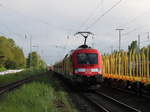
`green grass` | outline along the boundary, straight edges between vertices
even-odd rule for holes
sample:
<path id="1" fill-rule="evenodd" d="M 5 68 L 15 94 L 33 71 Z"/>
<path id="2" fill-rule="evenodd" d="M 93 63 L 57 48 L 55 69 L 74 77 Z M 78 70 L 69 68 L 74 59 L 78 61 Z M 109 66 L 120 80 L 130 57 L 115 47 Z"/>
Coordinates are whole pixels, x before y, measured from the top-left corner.
<path id="1" fill-rule="evenodd" d="M 14 82 L 18 80 L 20 80 L 33 75 L 37 75 L 46 71 L 38 69 L 37 69 L 28 69 L 21 72 L 12 74 L 3 75 L 0 75 L 0 86 L 6 85 L 6 84 Z"/>
<path id="2" fill-rule="evenodd" d="M 74 106 L 69 99 L 67 94 L 61 86 L 58 80 L 54 78 L 53 78 L 51 74 L 47 75 L 45 75 L 43 74 L 44 77 L 40 77 L 33 82 L 29 84 L 24 85 L 20 88 L 12 92 L 6 94 L 1 98 L 0 99 L 0 112 L 77 112 L 77 111 Z"/>

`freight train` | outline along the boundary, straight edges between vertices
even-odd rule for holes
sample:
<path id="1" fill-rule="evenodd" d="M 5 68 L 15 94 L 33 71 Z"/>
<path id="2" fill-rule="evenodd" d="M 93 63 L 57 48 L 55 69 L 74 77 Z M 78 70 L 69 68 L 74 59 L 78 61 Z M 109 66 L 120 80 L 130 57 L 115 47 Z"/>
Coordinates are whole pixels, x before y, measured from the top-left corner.
<path id="1" fill-rule="evenodd" d="M 109 88 L 111 86 L 114 88 L 120 88 L 133 91 L 140 95 L 147 93 L 145 94 L 150 94 L 150 56 L 150 48 L 148 47 L 141 50 L 141 51 L 137 53 L 135 49 L 129 52 L 121 51 L 123 52 L 115 52 L 109 55 L 107 55 L 103 56 L 103 71 L 104 83 L 108 84 Z"/>
<path id="2" fill-rule="evenodd" d="M 89 34 L 92 34 L 89 32 L 79 32 L 76 34 L 80 34 L 85 38 L 84 43 L 84 44 L 80 46 L 76 49 L 75 50 L 71 50 L 64 58 L 64 59 L 58 62 L 53 66 L 55 68 L 53 68 L 55 72 L 60 74 L 64 77 L 70 80 L 75 83 L 81 83 L 93 85 L 92 84 L 100 83 L 102 80 L 103 79 L 102 74 L 103 67 L 102 62 L 102 56 L 100 52 L 96 49 L 94 49 L 86 45 L 86 40 Z"/>
<path id="3" fill-rule="evenodd" d="M 150 56 L 149 47 L 147 50 L 146 55 L 144 50 L 139 54 L 137 54 L 133 52 L 128 53 L 126 52 L 114 53 L 111 55 L 107 55 L 102 57 L 101 53 L 96 49 L 94 49 L 86 45 L 86 40 L 88 36 L 89 35 L 84 35 L 84 33 L 91 34 L 90 32 L 78 32 L 78 34 L 81 34 L 85 39 L 84 44 L 80 46 L 76 49 L 75 50 L 71 50 L 64 58 L 64 59 L 56 63 L 51 69 L 52 70 L 75 83 L 82 83 L 86 84 L 86 83 L 91 85 L 101 83 L 101 85 L 107 85 L 110 87 L 117 88 L 121 88 L 130 90 L 134 90 L 137 94 L 141 95 L 142 93 L 143 92 L 149 94 L 150 94 L 150 69 L 149 71 L 150 66 L 149 59 L 150 61 Z"/>

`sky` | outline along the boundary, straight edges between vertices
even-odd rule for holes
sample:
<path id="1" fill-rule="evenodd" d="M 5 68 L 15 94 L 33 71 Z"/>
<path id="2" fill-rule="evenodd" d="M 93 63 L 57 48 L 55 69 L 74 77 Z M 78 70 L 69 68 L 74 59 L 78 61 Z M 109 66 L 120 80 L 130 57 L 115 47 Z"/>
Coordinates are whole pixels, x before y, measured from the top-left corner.
<path id="1" fill-rule="evenodd" d="M 105 53 L 109 53 L 113 50 L 118 50 L 119 42 L 118 43 L 119 38 L 117 28 L 125 29 L 120 33 L 122 34 L 121 41 L 121 49 L 127 50 L 128 46 L 133 40 L 137 40 L 139 34 L 141 38 L 141 47 L 148 45 L 150 42 L 147 37 L 150 30 L 150 1 L 148 0 L 0 0 L 0 35 L 2 35 L 14 39 L 17 44 L 22 48 L 26 56 L 31 51 L 30 46 L 30 40 L 32 40 L 32 51 L 37 51 L 45 61 L 49 64 L 53 64 L 57 61 L 61 60 L 69 50 L 76 48 L 83 43 L 83 39 L 79 36 L 74 36 L 75 33 L 79 31 L 89 31 L 95 34 L 93 38 L 88 38 L 88 44 L 99 50 L 100 52 Z"/>

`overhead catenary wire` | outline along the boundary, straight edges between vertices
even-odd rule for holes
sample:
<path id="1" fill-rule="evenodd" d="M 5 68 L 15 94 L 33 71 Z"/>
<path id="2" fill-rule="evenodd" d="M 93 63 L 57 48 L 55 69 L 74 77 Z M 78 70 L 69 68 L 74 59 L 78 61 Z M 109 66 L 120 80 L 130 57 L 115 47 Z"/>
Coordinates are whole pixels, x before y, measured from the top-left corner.
<path id="1" fill-rule="evenodd" d="M 148 38 L 147 39 L 146 41 L 142 36 L 142 41 L 140 43 L 142 46 L 146 45 L 146 42 L 148 46 L 150 41 L 149 34 L 149 32 L 142 33 L 147 36 L 144 38 Z M 124 41 L 123 39 L 124 43 L 128 43 L 134 41 L 132 40 L 134 39 L 124 39 Z M 138 34 L 138 36 L 141 36 L 141 34 Z M 134 40 L 138 40 L 137 39 L 137 36 L 136 38 Z M 144 44 L 145 45 L 143 45 L 143 44 Z"/>
<path id="2" fill-rule="evenodd" d="M 102 14 L 91 24 L 87 27 L 86 26 L 86 30 L 90 29 L 92 27 L 99 21 L 107 14 L 113 9 L 119 5 L 123 0 L 119 0 L 119 1 L 112 6 L 112 7 L 107 10 Z"/>
<path id="3" fill-rule="evenodd" d="M 11 35 L 15 35 L 17 37 L 24 37 L 24 35 L 22 35 L 19 33 L 14 32 L 11 30 L 10 29 L 8 26 L 9 25 L 3 24 L 5 23 L 0 23 L 0 25 L 4 27 L 5 29 L 6 31 L 7 29 L 7 33 L 6 32 L 4 33 L 0 33 L 6 36 L 6 33 L 8 36 L 8 34 Z M 14 11 L 11 9 L 6 7 L 2 4 L 0 4 L 1 9 L 2 8 L 9 9 L 10 11 Z"/>
<path id="4" fill-rule="evenodd" d="M 147 11 L 142 14 L 138 16 L 137 16 L 128 22 L 127 22 L 123 25 L 128 27 L 128 24 L 132 23 L 130 22 L 135 22 L 138 18 L 139 17 L 144 14 L 147 14 L 150 10 Z M 149 25 L 145 25 L 137 28 L 135 28 L 130 31 L 126 33 L 124 33 L 124 35 L 128 35 L 134 32 L 139 30 L 140 29 L 144 27 L 144 28 L 148 26 Z M 90 24 L 87 28 L 87 29 L 91 28 L 93 26 L 97 23 L 97 21 L 95 24 L 91 24 L 91 26 L 90 28 Z M 93 23 L 94 23 L 94 22 L 93 21 Z"/>
<path id="5" fill-rule="evenodd" d="M 142 40 L 141 43 L 143 45 L 144 44 L 147 43 L 148 46 L 148 42 L 150 42 L 150 40 L 149 40 L 149 31 L 146 32 L 143 32 L 143 33 L 138 33 L 138 35 L 140 35 L 141 36 L 141 35 L 144 35 L 142 36 Z M 123 43 L 129 43 L 129 42 L 132 42 L 133 40 L 137 40 L 137 34 L 135 34 L 136 35 L 136 37 L 134 37 L 134 39 L 132 39 L 131 38 L 129 39 L 129 38 L 125 38 L 122 40 L 123 41 Z M 146 36 L 147 40 L 143 40 L 143 36 L 145 37 Z M 129 35 L 130 33 L 122 36 L 126 36 Z M 132 32 L 131 32 L 132 33 Z"/>
<path id="6" fill-rule="evenodd" d="M 52 29 L 56 29 L 65 31 L 69 32 L 73 32 L 76 30 L 68 28 L 61 26 L 55 25 L 51 23 L 46 21 L 39 18 L 34 17 L 32 16 L 31 18 L 31 15 L 29 20 L 32 21 L 34 20 L 34 22 L 37 21 L 37 22 L 47 26 L 51 28 Z M 4 28 L 8 31 L 6 32 L 5 30 L 5 33 L 0 32 L 0 34 L 4 35 L 2 36 L 7 36 L 8 38 L 8 34 L 10 37 L 10 35 L 18 37 L 23 37 L 24 39 L 24 34 L 21 34 L 13 31 L 7 26 L 9 25 L 3 24 L 1 25 L 4 27 L 6 27 Z M 13 13 L 21 17 L 29 18 L 29 16 L 18 11 L 8 7 L 0 4 L 0 8 L 3 8 L 7 10 L 11 13 Z"/>
<path id="7" fill-rule="evenodd" d="M 5 36 L 6 34 L 2 32 L 0 32 L 1 35 Z"/>
<path id="8" fill-rule="evenodd" d="M 143 13 L 135 17 L 131 20 L 127 22 L 122 25 L 118 26 L 121 27 L 127 27 L 130 23 L 134 23 L 138 18 L 139 20 L 139 17 L 150 12 L 150 10 L 149 10 L 147 11 L 146 11 Z M 146 23 L 145 25 L 135 28 L 123 34 L 124 35 L 128 35 L 134 32 L 139 30 L 140 29 L 147 27 L 149 27 L 150 24 L 147 25 Z"/>
<path id="9" fill-rule="evenodd" d="M 149 44 L 150 40 L 148 39 L 149 40 L 144 40 L 140 42 L 140 44 L 142 47 L 141 48 L 145 47 L 146 45 L 149 46 Z"/>
<path id="10" fill-rule="evenodd" d="M 140 42 L 143 44 L 150 41 L 149 39 L 149 31 L 145 32 L 141 34 L 141 33 L 138 33 L 138 35 L 142 36 L 141 35 L 146 35 L 146 37 L 148 40 L 143 40 L 143 38 L 142 39 L 143 41 Z M 133 40 L 137 40 L 137 34 L 136 34 L 136 37 L 134 37 L 134 39 L 133 38 L 131 39 L 131 38 L 130 39 L 129 38 L 124 38 L 122 39 L 123 43 L 129 43 L 132 42 Z M 124 35 L 123 36 L 126 36 L 130 34 Z M 147 35 L 146 34 L 147 34 Z"/>
<path id="11" fill-rule="evenodd" d="M 0 7 L 3 8 L 7 9 L 7 10 L 11 11 L 11 12 L 21 16 L 22 18 L 22 16 L 28 18 L 26 17 L 30 17 L 29 21 L 30 20 L 31 22 L 31 20 L 35 21 L 39 21 L 38 22 L 48 26 L 53 29 L 53 28 L 56 29 L 62 30 L 69 31 L 73 32 L 77 30 L 72 28 L 68 28 L 61 26 L 55 25 L 49 22 L 36 17 L 26 15 L 20 12 L 18 12 L 18 11 L 11 8 L 7 7 L 2 4 L 0 4 Z"/>
<path id="12" fill-rule="evenodd" d="M 103 4 L 103 0 L 101 0 L 101 2 L 97 4 L 96 8 L 94 8 L 94 9 L 85 20 L 85 22 L 84 20 L 79 29 L 83 29 L 81 28 L 83 27 L 87 24 L 85 23 L 88 23 L 90 19 L 94 16 L 96 11 L 100 8 L 100 4 Z"/>
<path id="13" fill-rule="evenodd" d="M 126 35 L 128 35 L 136 31 L 138 31 L 138 30 L 146 27 L 150 27 L 150 24 L 147 25 L 146 23 L 145 25 L 135 28 L 123 34 L 123 36 Z"/>
<path id="14" fill-rule="evenodd" d="M 143 18 L 143 15 L 148 14 L 150 11 L 150 10 L 148 10 L 146 11 L 141 14 L 136 16 L 127 22 L 122 24 L 123 25 L 118 26 L 120 27 L 124 27 L 122 28 L 129 27 L 130 24 L 134 23 L 142 16 Z M 130 31 L 123 33 L 123 36 L 126 36 L 132 34 L 132 33 L 137 31 L 146 27 L 149 27 L 150 24 L 147 25 L 146 23 L 145 25 L 138 27 L 135 28 L 130 30 Z M 140 35 L 142 34 L 146 34 L 144 33 L 140 33 Z M 147 33 L 147 32 L 146 31 L 146 33 Z"/>
<path id="15" fill-rule="evenodd" d="M 5 27 L 5 31 L 6 29 L 7 31 L 10 35 L 15 35 L 17 37 L 22 37 L 24 36 L 19 33 L 14 32 L 11 30 L 10 29 L 6 24 L 0 24 L 0 25 Z"/>
<path id="16" fill-rule="evenodd" d="M 134 23 L 142 16 L 143 18 L 143 14 L 144 15 L 150 12 L 150 9 L 146 11 L 139 15 L 138 15 L 130 20 L 126 22 L 119 26 L 120 27 L 127 27 L 129 24 Z"/>

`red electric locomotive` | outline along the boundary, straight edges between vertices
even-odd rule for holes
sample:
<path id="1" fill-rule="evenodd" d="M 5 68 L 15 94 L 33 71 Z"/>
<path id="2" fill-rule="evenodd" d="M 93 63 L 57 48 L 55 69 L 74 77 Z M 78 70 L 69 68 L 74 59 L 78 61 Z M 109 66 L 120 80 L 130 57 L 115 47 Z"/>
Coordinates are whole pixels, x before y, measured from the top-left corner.
<path id="1" fill-rule="evenodd" d="M 73 81 L 74 82 L 81 82 L 85 83 L 87 82 L 89 84 L 94 83 L 94 84 L 98 82 L 102 81 L 102 56 L 100 52 L 96 49 L 91 48 L 86 45 L 86 40 L 88 36 L 88 35 L 85 36 L 84 34 L 92 34 L 89 32 L 78 32 L 78 34 L 80 33 L 81 35 L 85 37 L 84 45 L 79 46 L 77 49 L 73 50 L 68 54 L 67 54 L 63 60 L 59 62 L 54 65 L 54 71 Z"/>

